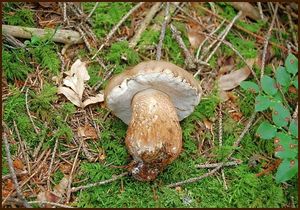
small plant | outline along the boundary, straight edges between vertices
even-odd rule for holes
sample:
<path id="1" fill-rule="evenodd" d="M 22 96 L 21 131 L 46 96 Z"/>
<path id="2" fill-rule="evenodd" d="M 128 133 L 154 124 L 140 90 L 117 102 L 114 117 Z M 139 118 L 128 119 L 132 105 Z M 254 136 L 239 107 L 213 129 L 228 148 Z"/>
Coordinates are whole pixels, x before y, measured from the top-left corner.
<path id="1" fill-rule="evenodd" d="M 290 110 L 292 111 L 290 106 L 285 98 L 290 87 L 293 86 L 298 90 L 298 81 L 296 75 L 298 71 L 298 60 L 293 54 L 289 54 L 285 61 L 285 67 L 281 66 L 278 67 L 275 73 L 275 79 L 269 76 L 264 75 L 261 80 L 261 90 L 256 83 L 249 81 L 242 82 L 240 86 L 244 89 L 258 94 L 255 99 L 255 112 L 261 112 L 271 110 L 272 112 L 272 123 L 264 121 L 260 124 L 257 130 L 256 135 L 262 139 L 274 139 L 275 149 L 275 156 L 282 160 L 277 171 L 275 179 L 278 183 L 290 180 L 293 177 L 298 173 L 298 143 L 297 139 L 298 135 L 298 121 L 292 118 Z"/>

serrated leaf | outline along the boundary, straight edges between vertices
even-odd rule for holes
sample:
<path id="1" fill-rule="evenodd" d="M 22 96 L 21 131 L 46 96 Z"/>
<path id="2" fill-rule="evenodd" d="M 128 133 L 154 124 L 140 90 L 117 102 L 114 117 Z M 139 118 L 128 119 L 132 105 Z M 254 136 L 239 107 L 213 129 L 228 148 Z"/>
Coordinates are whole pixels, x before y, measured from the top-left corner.
<path id="1" fill-rule="evenodd" d="M 297 90 L 298 88 L 298 78 L 294 78 L 296 79 L 292 81 L 292 83 L 296 88 Z"/>
<path id="2" fill-rule="evenodd" d="M 270 139 L 274 137 L 276 133 L 277 129 L 277 128 L 269 123 L 270 122 L 265 121 L 261 123 L 258 128 L 256 134 L 257 135 L 261 138 L 264 139 Z"/>
<path id="3" fill-rule="evenodd" d="M 280 103 L 275 103 L 272 107 L 272 119 L 275 124 L 280 127 L 287 126 L 289 122 L 291 117 L 290 114 L 289 110 L 286 108 Z"/>
<path id="4" fill-rule="evenodd" d="M 289 180 L 297 174 L 298 170 L 298 160 L 292 160 L 284 159 L 279 166 L 275 177 L 276 182 L 279 183 Z"/>
<path id="5" fill-rule="evenodd" d="M 253 82 L 249 81 L 242 81 L 240 84 L 241 88 L 243 88 L 245 90 L 252 92 L 257 93 L 259 92 L 259 88 L 257 84 Z"/>
<path id="6" fill-rule="evenodd" d="M 278 89 L 276 85 L 276 83 L 274 79 L 266 75 L 265 74 L 262 78 L 261 82 L 262 88 L 264 92 L 270 95 L 275 95 L 277 93 Z"/>
<path id="7" fill-rule="evenodd" d="M 272 103 L 268 97 L 269 96 L 262 95 L 258 95 L 255 100 L 255 110 L 256 112 L 263 111 L 267 109 L 271 106 Z"/>
<path id="8" fill-rule="evenodd" d="M 285 66 L 288 72 L 294 75 L 298 72 L 298 60 L 293 54 L 289 54 L 285 61 Z"/>
<path id="9" fill-rule="evenodd" d="M 275 137 L 275 140 L 274 140 L 276 148 L 275 151 L 275 156 L 280 158 L 283 159 L 292 159 L 296 157 L 298 153 L 297 148 L 298 143 L 289 135 L 285 133 L 281 132 L 278 132 Z"/>
<path id="10" fill-rule="evenodd" d="M 289 131 L 294 137 L 298 137 L 298 121 L 294 119 L 292 120 L 291 121 L 289 127 Z"/>
<path id="11" fill-rule="evenodd" d="M 284 67 L 280 66 L 279 66 L 276 71 L 275 74 L 276 81 L 281 85 L 287 87 L 290 83 L 291 77 L 289 73 L 288 73 Z"/>

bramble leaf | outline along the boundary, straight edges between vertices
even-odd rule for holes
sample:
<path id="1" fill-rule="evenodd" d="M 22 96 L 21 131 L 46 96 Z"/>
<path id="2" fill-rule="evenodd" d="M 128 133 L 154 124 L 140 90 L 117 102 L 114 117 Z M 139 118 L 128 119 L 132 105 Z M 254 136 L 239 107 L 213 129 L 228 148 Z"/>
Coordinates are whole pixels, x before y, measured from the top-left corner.
<path id="1" fill-rule="evenodd" d="M 281 103 L 274 103 L 274 105 L 272 105 L 272 117 L 274 124 L 280 127 L 287 126 L 290 120 L 290 113 L 288 109 L 284 107 Z"/>
<path id="2" fill-rule="evenodd" d="M 267 109 L 271 106 L 272 103 L 268 97 L 269 96 L 263 95 L 258 95 L 255 100 L 255 110 L 256 112 L 263 111 Z"/>
<path id="3" fill-rule="evenodd" d="M 253 82 L 249 81 L 242 81 L 240 84 L 241 87 L 245 90 L 252 92 L 257 93 L 259 92 L 259 88 L 257 84 Z"/>
<path id="4" fill-rule="evenodd" d="M 297 174 L 298 170 L 298 160 L 292 160 L 284 159 L 281 163 L 279 167 L 278 168 L 275 179 L 277 183 L 280 183 L 286 181 L 290 179 Z"/>
<path id="5" fill-rule="evenodd" d="M 298 137 L 298 121 L 297 121 L 293 119 L 294 120 L 291 120 L 289 127 L 289 131 L 294 137 Z"/>
<path id="6" fill-rule="evenodd" d="M 297 146 L 298 144 L 296 140 L 292 139 L 290 135 L 287 134 L 282 132 L 278 132 L 276 135 L 274 142 L 274 143 L 276 147 L 275 151 L 275 156 L 280 158 L 283 159 L 292 159 L 296 158 L 298 153 Z"/>
<path id="7" fill-rule="evenodd" d="M 277 93 L 278 89 L 276 85 L 276 83 L 274 79 L 266 75 L 265 74 L 262 78 L 261 83 L 263 91 L 269 95 L 275 95 Z"/>
<path id="8" fill-rule="evenodd" d="M 284 67 L 280 66 L 279 66 L 276 71 L 275 74 L 276 81 L 281 85 L 287 87 L 289 85 L 291 78 L 290 74 L 288 73 Z"/>
<path id="9" fill-rule="evenodd" d="M 295 75 L 298 71 L 298 60 L 293 54 L 289 54 L 285 61 L 285 66 L 287 71 L 292 74 Z"/>
<path id="10" fill-rule="evenodd" d="M 276 133 L 277 129 L 277 128 L 269 123 L 270 122 L 265 121 L 261 123 L 257 130 L 256 135 L 263 139 L 270 139 L 274 137 Z"/>

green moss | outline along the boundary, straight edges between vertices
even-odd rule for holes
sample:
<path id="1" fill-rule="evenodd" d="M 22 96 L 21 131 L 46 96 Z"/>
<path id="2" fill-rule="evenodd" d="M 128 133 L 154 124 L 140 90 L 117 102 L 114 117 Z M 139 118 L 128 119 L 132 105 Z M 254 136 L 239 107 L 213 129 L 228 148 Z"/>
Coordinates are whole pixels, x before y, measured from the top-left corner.
<path id="1" fill-rule="evenodd" d="M 16 8 L 16 5 L 21 3 L 6 3 L 4 8 L 5 8 L 6 13 L 4 13 L 3 18 L 5 24 L 12 25 L 30 27 L 35 27 L 34 14 L 31 10 L 27 9 L 20 9 Z"/>
<path id="2" fill-rule="evenodd" d="M 92 16 L 93 20 L 93 29 L 98 37 L 105 37 L 112 28 L 114 26 L 119 22 L 122 18 L 134 5 L 133 3 L 125 2 L 117 2 L 113 3 L 105 2 L 100 2 L 98 6 L 94 12 Z M 87 15 L 93 8 L 95 3 L 87 2 L 82 4 Z M 128 26 L 130 22 L 128 18 L 124 24 Z"/>
<path id="3" fill-rule="evenodd" d="M 7 50 L 4 48 L 2 48 L 2 68 L 4 72 L 4 75 L 8 82 L 11 83 L 15 80 L 22 80 L 24 81 L 27 77 L 27 75 L 33 71 L 33 69 L 29 63 L 28 52 L 25 51 L 27 50 L 21 49 Z"/>
<path id="4" fill-rule="evenodd" d="M 94 86 L 95 84 L 103 79 L 101 75 L 100 77 L 100 71 L 103 71 L 99 64 L 90 64 L 88 67 L 88 72 L 90 76 L 90 81 L 89 79 L 88 83 L 90 86 Z"/>
<path id="5" fill-rule="evenodd" d="M 140 60 L 139 56 L 138 55 L 133 49 L 129 48 L 128 43 L 127 41 L 122 41 L 112 44 L 112 45 L 110 49 L 105 58 L 106 58 L 106 60 L 115 64 L 119 65 L 123 63 L 128 63 L 129 65 L 133 65 L 137 64 Z"/>
<path id="6" fill-rule="evenodd" d="M 252 93 L 248 91 L 246 91 L 242 89 L 240 89 L 242 95 L 239 96 L 237 102 L 243 115 L 246 117 L 250 117 L 254 111 L 254 109 L 255 95 Z"/>

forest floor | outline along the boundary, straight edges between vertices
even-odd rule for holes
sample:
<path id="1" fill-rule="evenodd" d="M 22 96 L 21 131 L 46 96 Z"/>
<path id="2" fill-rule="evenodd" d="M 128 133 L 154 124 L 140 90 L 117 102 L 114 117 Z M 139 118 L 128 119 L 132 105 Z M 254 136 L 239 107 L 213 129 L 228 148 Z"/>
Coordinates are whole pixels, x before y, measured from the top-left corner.
<path id="1" fill-rule="evenodd" d="M 289 70 L 286 58 L 290 55 L 298 56 L 298 5 L 294 3 L 246 3 L 240 8 L 236 4 L 216 2 L 211 3 L 92 3 L 2 3 L 2 25 L 60 30 L 65 29 L 80 32 L 80 43 L 66 45 L 55 41 L 52 30 L 46 29 L 46 36 L 33 36 L 25 40 L 14 34 L 2 36 L 2 128 L 2 207 L 43 207 L 198 207 L 204 208 L 215 207 L 298 207 L 298 149 L 289 150 L 289 156 L 278 155 L 278 142 L 273 134 L 267 133 L 269 127 L 258 130 L 264 122 L 272 123 L 281 132 L 297 145 L 297 127 L 293 130 L 293 122 L 298 122 L 298 83 L 296 74 L 291 71 L 292 76 L 278 76 L 278 67 L 284 65 Z M 183 150 L 179 157 L 172 163 L 153 182 L 141 182 L 132 178 L 125 168 L 131 159 L 124 142 L 127 126 L 107 109 L 103 102 L 93 103 L 83 108 L 76 106 L 63 95 L 57 93 L 66 73 L 77 59 L 85 62 L 90 78 L 84 87 L 83 97 L 101 95 L 111 77 L 143 61 L 160 59 L 171 62 L 187 70 L 199 80 L 203 89 L 201 101 L 192 114 L 180 123 L 183 131 Z M 266 77 L 283 84 L 288 83 L 286 89 L 279 86 L 274 87 L 278 93 L 275 97 L 284 104 L 282 113 L 287 113 L 289 125 L 283 124 L 282 129 L 270 110 L 263 108 L 259 111 L 256 98 L 261 86 L 264 92 L 273 91 L 263 82 Z M 166 25 L 164 37 L 161 36 L 162 25 Z M 243 89 L 239 84 L 244 80 L 248 80 Z M 227 162 L 223 167 L 216 168 L 218 164 Z M 270 134 L 270 140 L 261 138 Z"/>

